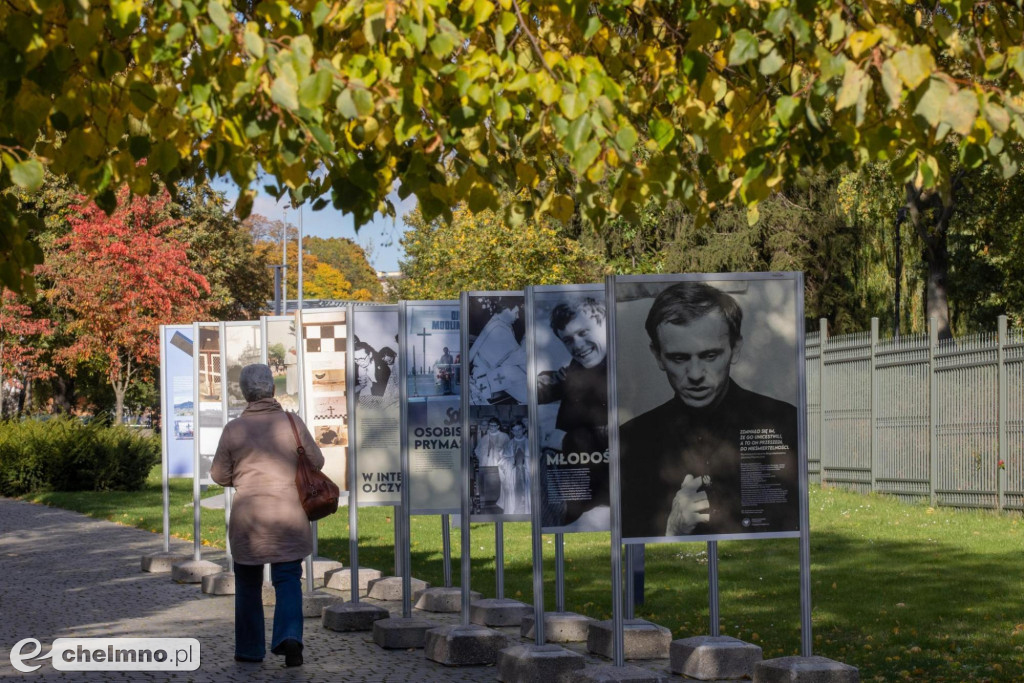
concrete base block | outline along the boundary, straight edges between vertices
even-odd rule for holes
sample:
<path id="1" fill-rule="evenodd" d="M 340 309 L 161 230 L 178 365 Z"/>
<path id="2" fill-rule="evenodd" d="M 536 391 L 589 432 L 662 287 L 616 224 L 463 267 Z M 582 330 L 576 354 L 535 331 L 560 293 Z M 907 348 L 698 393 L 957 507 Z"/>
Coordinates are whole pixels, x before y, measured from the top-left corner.
<path id="1" fill-rule="evenodd" d="M 324 587 L 332 589 L 347 592 L 351 591 L 352 572 L 351 568 L 328 570 L 324 575 Z M 360 595 L 366 595 L 369 582 L 381 578 L 382 574 L 381 571 L 370 568 L 359 568 L 357 577 Z"/>
<path id="2" fill-rule="evenodd" d="M 585 659 L 582 655 L 556 645 L 521 644 L 513 646 L 499 651 L 497 660 L 498 680 L 507 683 L 547 683 L 565 681 L 569 675 L 585 667 Z"/>
<path id="3" fill-rule="evenodd" d="M 219 573 L 203 576 L 201 583 L 203 593 L 213 595 L 235 595 L 235 573 L 223 571 Z"/>
<path id="4" fill-rule="evenodd" d="M 318 591 L 314 591 L 310 593 L 303 593 L 302 598 L 302 609 L 304 618 L 317 618 L 321 617 L 324 609 L 329 606 L 343 602 L 345 600 L 338 596 Z"/>
<path id="5" fill-rule="evenodd" d="M 389 618 L 390 614 L 387 610 L 378 606 L 364 603 L 343 602 L 330 605 L 324 608 L 322 612 L 322 626 L 328 630 L 344 632 L 351 631 L 371 631 L 376 621 Z"/>
<path id="6" fill-rule="evenodd" d="M 449 666 L 492 665 L 496 663 L 499 652 L 510 645 L 509 639 L 504 633 L 474 624 L 468 626 L 452 625 L 432 629 L 426 633 L 425 652 L 427 659 Z"/>
<path id="7" fill-rule="evenodd" d="M 420 648 L 424 647 L 427 632 L 438 627 L 439 623 L 416 617 L 410 618 L 387 618 L 378 620 L 373 623 L 373 640 L 379 646 L 386 649 L 399 649 Z"/>
<path id="8" fill-rule="evenodd" d="M 700 680 L 711 680 L 749 678 L 753 675 L 756 664 L 762 661 L 762 649 L 758 646 L 727 636 L 699 636 L 672 641 L 670 647 L 670 668 L 672 672 Z"/>
<path id="9" fill-rule="evenodd" d="M 461 611 L 462 599 L 462 589 L 458 587 L 431 587 L 415 594 L 414 608 L 422 610 L 439 613 L 452 613 Z M 482 598 L 482 594 L 475 591 L 470 591 L 470 597 L 471 603 Z"/>
<path id="10" fill-rule="evenodd" d="M 859 670 L 855 667 L 820 656 L 803 657 L 791 656 L 761 661 L 755 666 L 753 676 L 754 683 L 859 683 Z"/>
<path id="11" fill-rule="evenodd" d="M 488 599 L 474 600 L 470 605 L 470 623 L 486 626 L 520 626 L 524 618 L 532 615 L 534 611 L 533 607 L 522 602 L 506 598 L 496 599 Z"/>
<path id="12" fill-rule="evenodd" d="M 401 577 L 389 576 L 370 581 L 368 585 L 367 597 L 384 601 L 399 601 L 403 599 L 402 586 L 403 581 Z M 411 591 L 413 595 L 430 587 L 428 583 L 413 577 L 411 580 Z"/>
<path id="13" fill-rule="evenodd" d="M 190 560 L 192 556 L 188 554 L 165 552 L 159 552 L 146 555 L 141 558 L 141 571 L 152 573 L 167 573 L 172 571 L 172 566 Z"/>
<path id="14" fill-rule="evenodd" d="M 624 619 L 623 659 L 634 660 L 668 658 L 672 639 L 671 630 L 643 619 Z M 588 651 L 613 660 L 613 635 L 612 620 L 592 622 L 589 629 L 587 641 Z"/>
<path id="15" fill-rule="evenodd" d="M 629 665 L 621 667 L 610 665 L 588 667 L 572 673 L 568 678 L 568 683 L 661 683 L 671 681 L 669 677 L 654 671 Z"/>
<path id="16" fill-rule="evenodd" d="M 323 581 L 326 573 L 330 571 L 341 569 L 343 565 L 342 563 L 328 558 L 320 557 L 313 558 L 313 574 L 314 582 Z M 307 566 L 305 561 L 302 562 L 302 578 L 304 582 L 306 578 L 306 570 Z"/>
<path id="17" fill-rule="evenodd" d="M 544 617 L 544 633 L 545 641 L 554 643 L 565 642 L 585 642 L 588 637 L 589 627 L 595 620 L 580 614 L 569 612 L 545 612 Z M 535 628 L 535 618 L 533 614 L 523 618 L 521 625 L 521 636 L 525 638 L 534 639 L 536 635 Z"/>
<path id="18" fill-rule="evenodd" d="M 203 576 L 219 573 L 224 571 L 223 567 L 216 563 L 204 560 L 187 560 L 184 562 L 178 563 L 173 565 L 171 571 L 171 579 L 179 583 L 183 583 L 196 584 L 201 582 Z"/>

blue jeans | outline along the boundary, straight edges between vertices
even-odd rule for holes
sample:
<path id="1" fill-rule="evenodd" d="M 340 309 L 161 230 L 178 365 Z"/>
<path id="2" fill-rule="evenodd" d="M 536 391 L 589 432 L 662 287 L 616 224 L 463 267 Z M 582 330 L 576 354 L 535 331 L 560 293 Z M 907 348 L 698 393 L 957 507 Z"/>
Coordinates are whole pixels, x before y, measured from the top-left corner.
<path id="1" fill-rule="evenodd" d="M 235 655 L 262 660 L 266 653 L 264 616 L 262 600 L 263 565 L 245 565 L 234 562 L 236 588 L 235 597 Z M 275 589 L 276 597 L 271 645 L 273 650 L 286 640 L 292 639 L 301 642 L 303 627 L 301 577 L 302 559 L 287 562 L 271 564 L 271 579 Z"/>

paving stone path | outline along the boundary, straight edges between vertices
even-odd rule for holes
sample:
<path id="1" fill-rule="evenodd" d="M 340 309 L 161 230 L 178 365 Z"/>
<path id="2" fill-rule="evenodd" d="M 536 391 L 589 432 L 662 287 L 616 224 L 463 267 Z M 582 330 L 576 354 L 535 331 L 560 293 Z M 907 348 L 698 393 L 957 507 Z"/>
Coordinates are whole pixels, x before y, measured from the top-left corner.
<path id="1" fill-rule="evenodd" d="M 305 666 L 286 669 L 281 658 L 270 655 L 260 665 L 233 662 L 233 596 L 205 596 L 197 585 L 182 585 L 171 581 L 168 574 L 141 573 L 140 557 L 163 549 L 160 535 L 92 518 L 65 510 L 0 498 L 0 678 L 14 680 L 219 681 L 234 682 L 271 681 L 388 682 L 413 681 L 419 683 L 497 680 L 494 667 L 450 668 L 425 659 L 422 650 L 386 651 L 374 644 L 370 632 L 344 634 L 323 629 L 318 618 L 305 620 Z M 27 637 L 41 641 L 44 654 L 58 637 L 137 637 L 198 638 L 201 646 L 201 668 L 193 672 L 58 672 L 45 659 L 41 668 L 32 673 L 20 673 L 11 666 L 10 652 L 15 643 Z M 401 616 L 401 604 L 368 600 L 389 609 L 394 616 Z M 172 539 L 172 551 L 190 553 L 193 545 Z M 455 624 L 460 615 L 428 615 L 432 620 Z M 204 552 L 204 558 L 223 563 L 223 552 Z M 274 608 L 267 608 L 267 642 Z M 501 629 L 509 635 L 518 637 L 518 628 Z M 650 662 L 651 667 L 663 670 L 665 662 Z M 608 663 L 595 657 L 587 657 L 591 664 Z"/>

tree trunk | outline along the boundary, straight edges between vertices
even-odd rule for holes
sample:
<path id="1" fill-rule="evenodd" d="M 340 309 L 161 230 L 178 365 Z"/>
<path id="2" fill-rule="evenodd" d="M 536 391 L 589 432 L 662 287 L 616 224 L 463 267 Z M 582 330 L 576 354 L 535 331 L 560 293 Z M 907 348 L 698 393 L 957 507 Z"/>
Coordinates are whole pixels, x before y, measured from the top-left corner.
<path id="1" fill-rule="evenodd" d="M 122 423 L 123 416 L 124 400 L 126 390 L 125 386 L 115 382 L 112 385 L 115 396 L 115 405 L 114 424 L 119 425 Z"/>
<path id="2" fill-rule="evenodd" d="M 948 236 L 949 226 L 955 207 L 955 194 L 960 184 L 961 175 L 957 174 L 954 178 L 948 202 L 937 190 L 923 190 L 910 183 L 906 185 L 907 206 L 909 217 L 923 244 L 923 255 L 928 267 L 928 275 L 925 293 L 925 306 L 928 319 L 936 318 L 939 339 L 952 339 L 947 285 L 950 261 L 948 247 Z"/>

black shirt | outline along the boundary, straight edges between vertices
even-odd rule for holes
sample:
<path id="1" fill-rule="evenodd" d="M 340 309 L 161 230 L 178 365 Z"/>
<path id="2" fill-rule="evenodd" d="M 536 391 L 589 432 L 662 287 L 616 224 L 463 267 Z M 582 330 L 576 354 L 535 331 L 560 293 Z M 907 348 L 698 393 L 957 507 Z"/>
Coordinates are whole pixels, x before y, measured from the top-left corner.
<path id="1" fill-rule="evenodd" d="M 697 524 L 690 535 L 791 531 L 798 530 L 798 429 L 796 408 L 791 404 L 743 389 L 730 379 L 725 396 L 716 406 L 704 409 L 690 408 L 676 397 L 622 425 L 620 456 L 621 469 L 622 529 L 624 538 L 664 537 L 673 499 L 687 474 L 703 478 L 701 489 L 708 494 L 710 522 Z"/>

